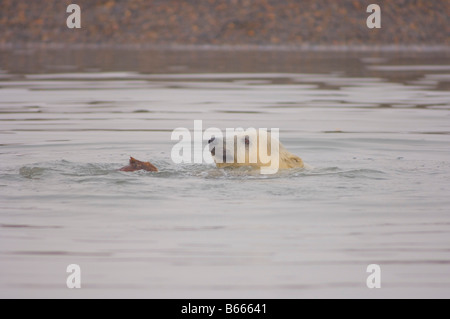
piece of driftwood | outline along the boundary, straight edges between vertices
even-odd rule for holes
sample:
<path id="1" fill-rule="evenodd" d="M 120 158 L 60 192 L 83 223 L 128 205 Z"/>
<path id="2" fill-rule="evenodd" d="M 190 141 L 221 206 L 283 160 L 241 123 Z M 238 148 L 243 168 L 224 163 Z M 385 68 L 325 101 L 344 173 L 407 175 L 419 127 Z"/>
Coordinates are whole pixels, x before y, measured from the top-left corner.
<path id="1" fill-rule="evenodd" d="M 125 166 L 120 169 L 120 171 L 128 172 L 132 172 L 140 170 L 150 171 L 153 172 L 157 172 L 158 170 L 154 165 L 149 162 L 143 162 L 136 159 L 130 156 L 129 165 Z"/>

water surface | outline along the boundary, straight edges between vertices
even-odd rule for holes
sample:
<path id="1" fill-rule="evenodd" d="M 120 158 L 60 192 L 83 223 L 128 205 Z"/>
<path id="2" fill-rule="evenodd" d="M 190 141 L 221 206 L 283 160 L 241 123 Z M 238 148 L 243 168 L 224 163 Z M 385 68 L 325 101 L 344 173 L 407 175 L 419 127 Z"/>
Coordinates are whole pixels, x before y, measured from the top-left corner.
<path id="1" fill-rule="evenodd" d="M 75 52 L 8 51 L 0 53 L 0 297 L 137 297 L 170 298 L 223 297 L 228 298 L 261 297 L 275 298 L 324 297 L 449 297 L 450 293 L 450 186 L 450 68 L 447 55 L 366 55 L 253 52 L 123 52 L 95 50 Z M 281 142 L 314 169 L 284 171 L 269 177 L 247 169 L 221 170 L 210 164 L 174 164 L 171 160 L 171 131 L 179 126 L 193 129 L 194 120 L 203 120 L 203 127 L 279 128 Z M 161 172 L 118 172 L 131 156 L 154 163 Z M 82 270 L 82 290 L 66 289 L 66 266 L 79 263 Z M 378 263 L 382 269 L 382 289 L 371 290 L 366 287 L 366 266 Z"/>

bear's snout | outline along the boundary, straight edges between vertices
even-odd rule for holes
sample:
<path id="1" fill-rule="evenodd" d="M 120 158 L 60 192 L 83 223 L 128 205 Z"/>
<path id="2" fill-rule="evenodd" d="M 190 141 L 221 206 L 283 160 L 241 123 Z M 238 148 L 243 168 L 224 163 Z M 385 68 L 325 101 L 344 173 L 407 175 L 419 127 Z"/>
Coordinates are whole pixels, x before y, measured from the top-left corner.
<path id="1" fill-rule="evenodd" d="M 216 139 L 213 135 L 208 141 L 210 151 L 213 157 L 214 155 L 215 157 L 215 145 L 212 144 Z"/>

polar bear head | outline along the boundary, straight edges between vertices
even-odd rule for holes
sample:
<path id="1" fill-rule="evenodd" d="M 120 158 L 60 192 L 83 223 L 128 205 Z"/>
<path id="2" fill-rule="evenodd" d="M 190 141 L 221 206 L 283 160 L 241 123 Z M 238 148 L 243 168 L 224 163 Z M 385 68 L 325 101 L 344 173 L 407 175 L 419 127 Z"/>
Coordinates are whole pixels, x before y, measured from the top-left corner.
<path id="1" fill-rule="evenodd" d="M 280 142 L 278 138 L 278 131 L 267 132 L 267 130 L 261 129 L 247 129 L 249 130 L 231 131 L 227 130 L 225 138 L 218 136 L 214 136 L 208 141 L 211 154 L 217 167 L 221 168 L 228 167 L 237 167 L 248 166 L 260 169 L 262 174 L 274 174 L 280 169 L 299 167 L 303 167 L 303 161 L 298 157 L 288 152 Z"/>

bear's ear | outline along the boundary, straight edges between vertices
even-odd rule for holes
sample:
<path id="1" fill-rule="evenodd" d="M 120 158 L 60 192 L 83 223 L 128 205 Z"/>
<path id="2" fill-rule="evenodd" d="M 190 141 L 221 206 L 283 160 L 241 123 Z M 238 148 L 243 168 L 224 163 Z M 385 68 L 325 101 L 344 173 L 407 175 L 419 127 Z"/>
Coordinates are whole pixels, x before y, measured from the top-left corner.
<path id="1" fill-rule="evenodd" d="M 302 159 L 299 157 L 295 155 L 293 155 L 289 157 L 289 160 L 293 165 L 298 166 L 302 166 L 304 165 Z"/>

